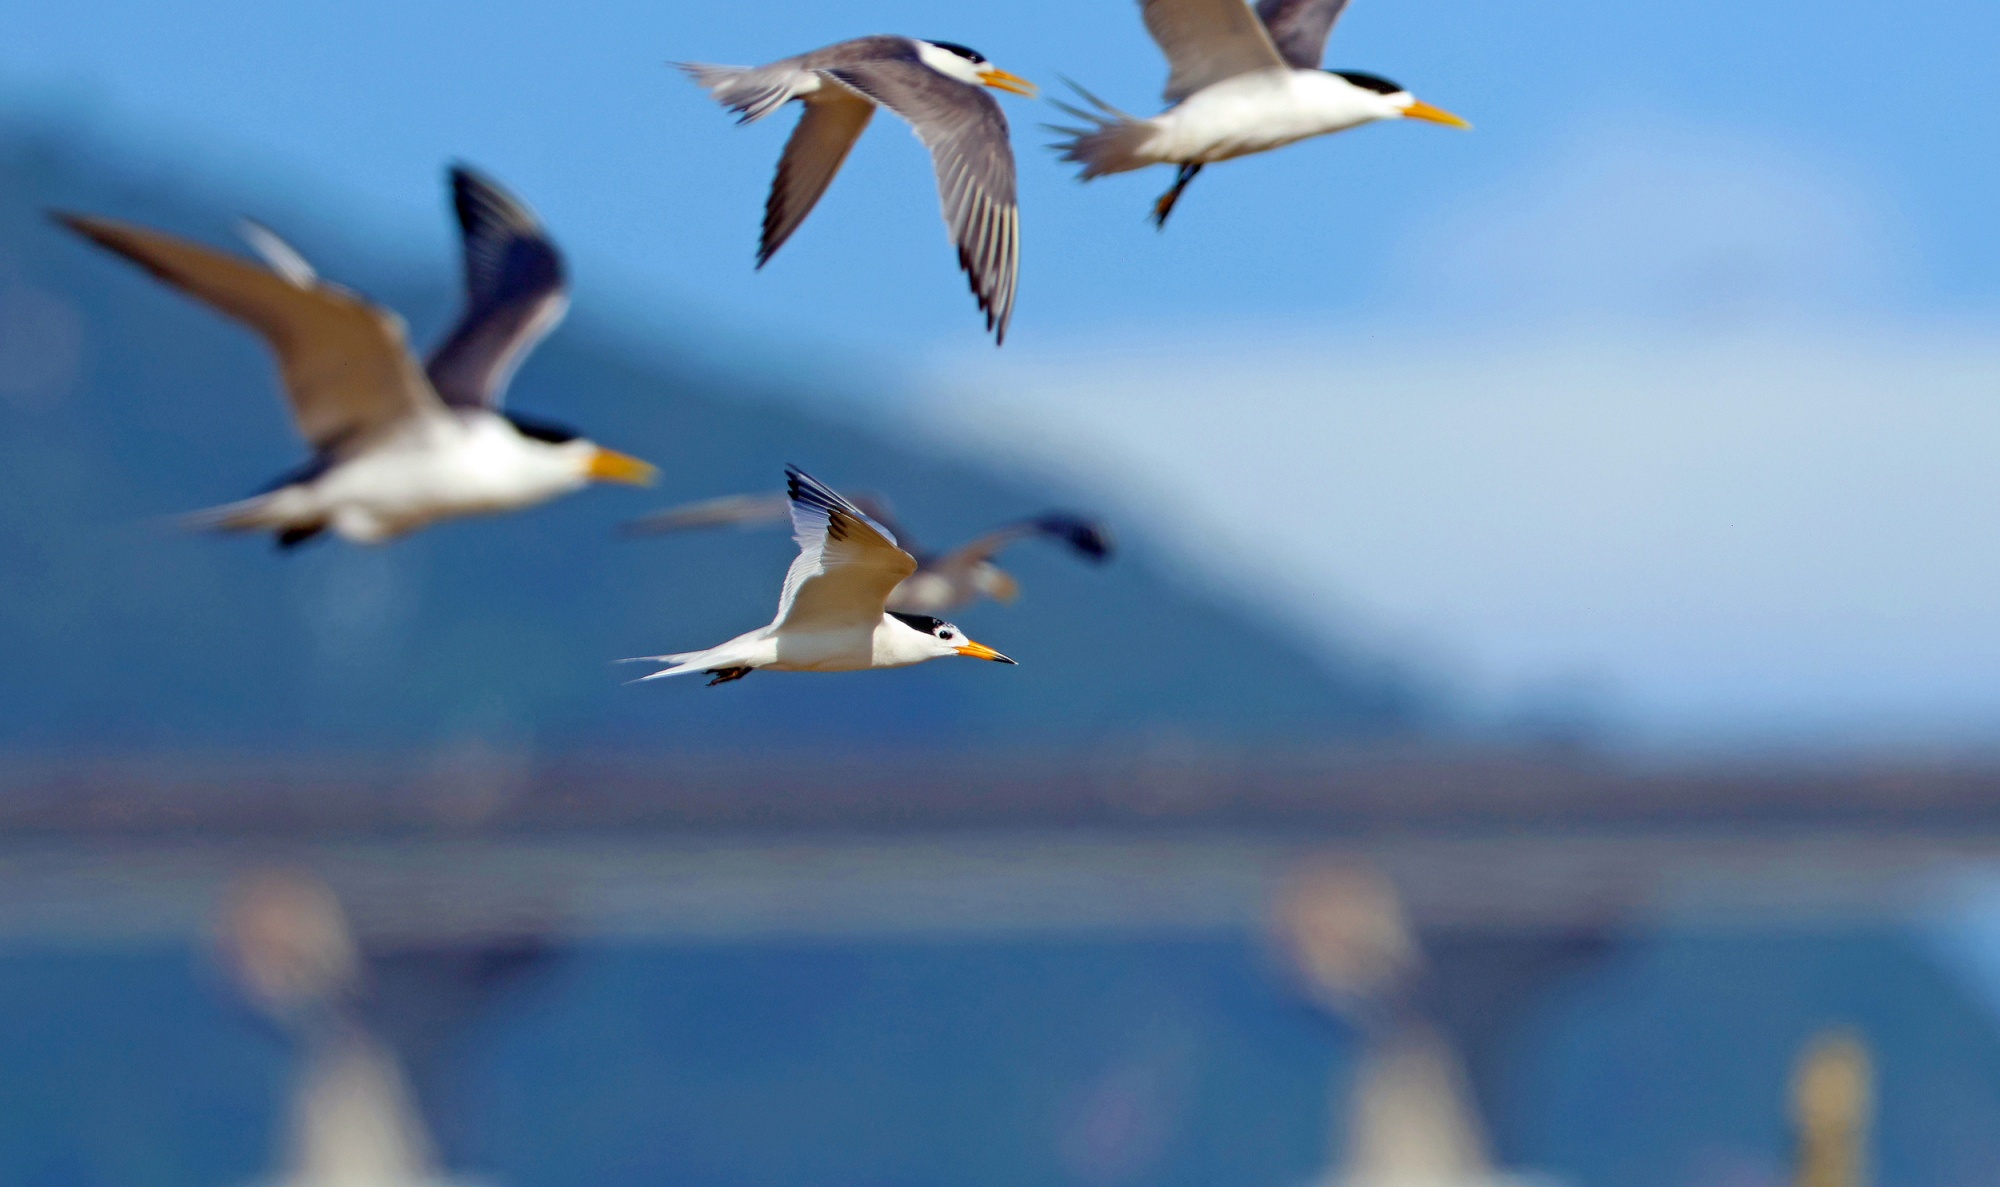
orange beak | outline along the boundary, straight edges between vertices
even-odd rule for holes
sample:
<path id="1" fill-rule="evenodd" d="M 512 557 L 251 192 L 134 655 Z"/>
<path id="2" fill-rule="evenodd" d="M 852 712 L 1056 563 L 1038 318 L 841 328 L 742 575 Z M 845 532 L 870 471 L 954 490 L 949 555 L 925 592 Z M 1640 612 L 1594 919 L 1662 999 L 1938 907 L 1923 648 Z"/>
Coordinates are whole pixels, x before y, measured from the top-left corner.
<path id="1" fill-rule="evenodd" d="M 980 643 L 969 641 L 965 645 L 956 649 L 956 654 L 971 658 L 982 659 L 1012 665 L 1016 662 L 993 649 Z"/>
<path id="2" fill-rule="evenodd" d="M 615 451 L 599 448 L 591 457 L 586 473 L 590 480 L 640 486 L 653 484 L 658 472 L 656 467 L 644 461 Z"/>
<path id="3" fill-rule="evenodd" d="M 1403 117 L 1417 119 L 1457 128 L 1469 130 L 1472 126 L 1469 122 L 1454 114 L 1421 101 L 1416 101 L 1403 111 Z"/>
<path id="4" fill-rule="evenodd" d="M 1009 72 L 988 64 L 979 71 L 980 82 L 986 86 L 1031 98 L 1038 96 L 1038 89 L 1033 83 Z"/>

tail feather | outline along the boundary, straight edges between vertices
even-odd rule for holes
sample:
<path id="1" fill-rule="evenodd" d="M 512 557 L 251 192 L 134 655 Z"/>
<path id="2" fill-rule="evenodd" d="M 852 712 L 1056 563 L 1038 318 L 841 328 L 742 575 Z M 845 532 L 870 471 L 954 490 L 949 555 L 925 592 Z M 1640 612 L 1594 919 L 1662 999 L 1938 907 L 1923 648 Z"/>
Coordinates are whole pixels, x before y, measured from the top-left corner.
<path id="1" fill-rule="evenodd" d="M 710 92 L 713 98 L 739 115 L 739 123 L 755 122 L 776 110 L 793 96 L 801 73 L 795 66 L 790 62 L 759 67 L 739 67 L 697 63 L 674 63 L 690 78 Z"/>
<path id="2" fill-rule="evenodd" d="M 670 666 L 628 682 L 639 683 L 666 677 L 687 674 L 703 670 L 709 650 L 691 652 L 633 657 L 618 660 L 619 663 L 658 663 Z"/>
<path id="3" fill-rule="evenodd" d="M 1044 126 L 1069 138 L 1050 146 L 1058 151 L 1062 160 L 1082 165 L 1079 179 L 1087 181 L 1097 177 L 1141 168 L 1159 162 L 1142 151 L 1156 129 L 1151 121 L 1132 116 L 1114 107 L 1072 80 L 1062 79 L 1093 109 L 1086 109 L 1052 99 L 1051 103 L 1066 114 L 1088 125 L 1080 128 L 1051 125 Z"/>
<path id="4" fill-rule="evenodd" d="M 189 529 L 207 531 L 244 531 L 274 529 L 290 526 L 273 514 L 269 495 L 259 495 L 251 498 L 188 513 L 180 517 L 181 524 Z"/>

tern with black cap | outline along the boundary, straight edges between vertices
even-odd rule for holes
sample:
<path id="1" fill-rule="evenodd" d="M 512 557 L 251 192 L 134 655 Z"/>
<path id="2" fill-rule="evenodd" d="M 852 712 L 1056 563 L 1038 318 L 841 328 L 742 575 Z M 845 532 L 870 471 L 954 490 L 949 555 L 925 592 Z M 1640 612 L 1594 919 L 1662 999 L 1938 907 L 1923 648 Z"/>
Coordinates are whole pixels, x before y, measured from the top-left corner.
<path id="1" fill-rule="evenodd" d="M 846 498 L 795 467 L 786 470 L 794 537 L 801 550 L 787 573 L 776 617 L 771 623 L 706 650 L 636 658 L 628 662 L 651 662 L 669 665 L 641 680 L 701 672 L 711 676 L 710 685 L 736 680 L 756 670 L 835 672 L 908 666 L 934 659 L 959 656 L 1012 664 L 1016 661 L 966 637 L 955 625 L 931 616 L 888 611 L 890 592 L 917 569 L 916 559 L 897 545 L 893 535 Z"/>
<path id="2" fill-rule="evenodd" d="M 1415 98 L 1404 87 L 1369 73 L 1321 69 L 1326 40 L 1348 0 L 1260 0 L 1253 12 L 1242 0 L 1139 0 L 1147 30 L 1170 61 L 1170 76 L 1163 96 L 1174 106 L 1152 118 L 1134 117 L 1115 108 L 1078 86 L 1077 91 L 1095 110 L 1056 104 L 1089 127 L 1051 127 L 1070 138 L 1056 145 L 1064 160 L 1080 164 L 1082 181 L 1165 163 L 1179 167 L 1175 183 L 1153 205 L 1152 220 L 1162 228 L 1185 188 L 1206 165 L 1383 120 L 1417 119 L 1460 128 L 1471 127 L 1464 119 Z"/>
<path id="3" fill-rule="evenodd" d="M 976 51 L 954 43 L 881 34 L 853 39 L 756 68 L 687 63 L 680 68 L 748 124 L 797 99 L 805 109 L 783 152 L 767 202 L 756 262 L 760 269 L 799 226 L 825 191 L 879 105 L 907 120 L 933 156 L 945 221 L 989 330 L 1003 342 L 1014 305 L 1019 263 L 1019 222 L 1014 161 L 1007 122 L 998 104 L 982 87 L 1034 96 L 1033 84 L 993 65 Z"/>
<path id="4" fill-rule="evenodd" d="M 463 234 L 467 305 L 457 326 L 423 367 L 413 357 L 399 315 L 321 277 L 300 253 L 263 226 L 247 222 L 243 233 L 262 263 L 142 227 L 86 215 L 56 214 L 62 225 L 151 272 L 155 277 L 259 333 L 276 356 L 295 424 L 314 452 L 312 460 L 253 497 L 189 517 L 199 527 L 273 532 L 281 548 L 294 546 L 328 531 L 360 544 L 383 541 L 443 519 L 529 507 L 595 482 L 650 483 L 654 467 L 555 426 L 501 410 L 501 396 L 517 364 L 561 318 L 568 303 L 561 259 L 529 209 L 488 179 L 462 166 L 451 171 L 454 199 Z"/>

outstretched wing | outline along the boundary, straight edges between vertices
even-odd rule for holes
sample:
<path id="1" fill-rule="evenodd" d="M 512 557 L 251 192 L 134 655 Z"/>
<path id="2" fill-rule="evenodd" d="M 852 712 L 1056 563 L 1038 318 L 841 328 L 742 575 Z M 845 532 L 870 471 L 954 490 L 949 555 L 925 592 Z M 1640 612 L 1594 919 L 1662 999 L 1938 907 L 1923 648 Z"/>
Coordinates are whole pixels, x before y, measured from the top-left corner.
<path id="1" fill-rule="evenodd" d="M 562 320 L 569 303 L 563 259 L 531 210 L 491 179 L 460 163 L 451 169 L 454 206 L 461 227 L 466 301 L 458 324 L 431 355 L 426 368 L 433 387 L 447 404 L 464 407 L 498 407 L 513 374 L 530 350 Z"/>
<path id="2" fill-rule="evenodd" d="M 786 144 L 767 202 L 756 265 L 761 268 L 801 224 L 819 200 L 872 117 L 876 104 L 843 87 L 824 87 L 803 102 L 804 114 Z"/>
<path id="3" fill-rule="evenodd" d="M 285 261 L 286 273 L 173 236 L 107 219 L 59 213 L 53 217 L 73 231 L 145 268 L 154 276 L 258 332 L 277 356 L 286 393 L 301 434 L 317 449 L 325 452 L 407 417 L 442 410 L 435 394 L 410 354 L 401 318 L 348 290 L 318 279 L 299 255 L 266 229 L 258 232 L 260 251 Z"/>
<path id="4" fill-rule="evenodd" d="M 1008 546 L 1029 536 L 1043 536 L 1060 541 L 1081 557 L 1094 563 L 1102 563 L 1112 556 L 1113 545 L 1108 532 L 1099 521 L 1067 512 L 1056 511 L 999 527 L 980 536 L 935 561 L 931 568 L 945 572 L 966 570 L 991 559 Z"/>
<path id="5" fill-rule="evenodd" d="M 1149 32 L 1168 59 L 1171 73 L 1164 94 L 1167 100 L 1175 103 L 1212 84 L 1260 70 L 1282 69 L 1286 66 L 1264 25 L 1242 0 L 1140 0 L 1143 18 Z"/>
<path id="6" fill-rule="evenodd" d="M 788 490 L 795 537 L 801 551 L 788 571 L 774 627 L 803 632 L 871 628 L 882 619 L 890 591 L 918 568 L 914 559 L 897 545 L 893 537 L 848 500 L 795 467 L 787 467 Z"/>
<path id="7" fill-rule="evenodd" d="M 945 218 L 961 265 L 997 342 L 1004 342 L 1018 284 L 1019 230 L 1015 164 L 1006 118 L 994 98 L 980 87 L 950 78 L 926 66 L 911 53 L 906 56 L 885 57 L 824 68 L 824 73 L 902 116 L 932 153 Z"/>
<path id="8" fill-rule="evenodd" d="M 755 527 L 784 520 L 789 513 L 790 501 L 785 493 L 774 492 L 766 494 L 746 494 L 726 496 L 679 505 L 627 522 L 622 529 L 627 534 L 640 535 L 729 526 Z"/>
<path id="9" fill-rule="evenodd" d="M 1259 0 L 1256 11 L 1278 51 L 1289 65 L 1298 69 L 1319 69 L 1330 32 L 1349 0 Z"/>

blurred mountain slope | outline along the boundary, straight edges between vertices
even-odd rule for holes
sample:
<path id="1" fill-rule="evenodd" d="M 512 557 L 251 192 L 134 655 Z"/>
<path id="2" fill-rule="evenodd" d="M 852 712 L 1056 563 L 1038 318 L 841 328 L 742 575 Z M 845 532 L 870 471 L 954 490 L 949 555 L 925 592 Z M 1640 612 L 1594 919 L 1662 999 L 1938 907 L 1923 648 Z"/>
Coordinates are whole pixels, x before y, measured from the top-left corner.
<path id="1" fill-rule="evenodd" d="M 446 525 L 378 550 L 319 544 L 282 556 L 263 538 L 209 538 L 177 528 L 173 515 L 243 496 L 304 458 L 279 405 L 271 363 L 254 337 L 52 226 L 49 207 L 87 210 L 229 244 L 239 211 L 272 222 L 329 276 L 403 310 L 426 345 L 456 310 L 455 270 L 385 264 L 342 228 L 272 195 L 115 163 L 114 138 L 19 118 L 0 121 L 0 650 L 0 743 L 20 751 L 285 749 L 398 751 L 458 743 L 503 751 L 910 745 L 938 748 L 1090 743 L 1113 737 L 1320 741 L 1415 730 L 1438 718 L 1432 693 L 1395 662 L 1357 649 L 1333 654 L 1174 574 L 1128 531 L 1117 563 L 1098 571 L 1031 543 L 1008 555 L 1027 592 L 1015 608 L 979 607 L 959 616 L 972 635 L 1020 659 L 1018 669 L 966 662 L 840 677 L 763 676 L 711 691 L 690 680 L 629 688 L 615 657 L 701 647 L 767 621 L 793 547 L 781 531 L 625 542 L 613 536 L 617 522 L 675 500 L 774 486 L 791 460 L 838 486 L 887 492 L 920 538 L 938 546 L 1066 498 L 926 451 L 893 429 L 854 425 L 851 401 L 816 412 L 804 392 L 882 382 L 880 376 L 792 374 L 794 367 L 704 355 L 693 334 L 640 348 L 592 317 L 588 275 L 574 317 L 524 366 L 509 402 L 663 466 L 656 490 L 594 489 L 526 514 Z M 436 236 L 455 251 L 441 184 Z"/>

